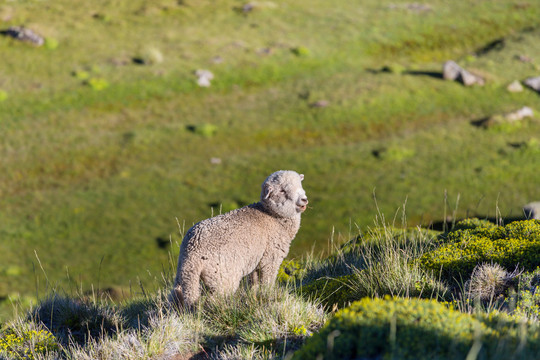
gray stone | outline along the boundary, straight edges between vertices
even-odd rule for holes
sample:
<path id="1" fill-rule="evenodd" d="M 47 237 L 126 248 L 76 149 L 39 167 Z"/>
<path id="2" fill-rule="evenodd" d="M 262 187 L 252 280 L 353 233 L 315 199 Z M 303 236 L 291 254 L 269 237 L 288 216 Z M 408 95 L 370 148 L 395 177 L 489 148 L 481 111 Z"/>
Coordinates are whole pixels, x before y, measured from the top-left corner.
<path id="1" fill-rule="evenodd" d="M 443 78 L 446 80 L 456 80 L 459 76 L 462 69 L 458 64 L 451 60 L 444 62 L 443 69 Z"/>
<path id="2" fill-rule="evenodd" d="M 525 85 L 538 92 L 540 92 L 540 76 L 536 77 L 527 78 L 524 82 Z"/>
<path id="3" fill-rule="evenodd" d="M 446 80 L 455 80 L 459 81 L 466 86 L 479 85 L 484 85 L 484 79 L 470 72 L 459 66 L 455 61 L 449 60 L 444 63 L 443 68 L 443 78 Z"/>
<path id="4" fill-rule="evenodd" d="M 527 117 L 531 117 L 535 116 L 533 110 L 529 107 L 525 106 L 518 110 L 507 114 L 505 115 L 505 119 L 509 122 L 513 122 L 521 120 Z"/>
<path id="5" fill-rule="evenodd" d="M 523 211 L 527 219 L 535 219 L 540 220 L 540 201 L 538 202 L 532 202 L 528 204 L 527 204 L 523 207 Z"/>
<path id="6" fill-rule="evenodd" d="M 3 35 L 11 37 L 18 40 L 31 43 L 35 45 L 40 46 L 44 44 L 44 38 L 36 33 L 30 29 L 25 28 L 21 26 L 13 26 L 2 32 Z"/>
<path id="7" fill-rule="evenodd" d="M 309 106 L 313 108 L 323 108 L 329 106 L 329 102 L 326 100 L 319 100 L 315 102 L 310 104 Z"/>
<path id="8" fill-rule="evenodd" d="M 489 128 L 498 125 L 505 124 L 509 124 L 517 122 L 525 118 L 534 116 L 533 110 L 529 107 L 525 106 L 515 111 L 509 113 L 503 114 L 499 114 L 493 115 L 486 119 L 480 122 L 479 125 L 484 128 Z"/>

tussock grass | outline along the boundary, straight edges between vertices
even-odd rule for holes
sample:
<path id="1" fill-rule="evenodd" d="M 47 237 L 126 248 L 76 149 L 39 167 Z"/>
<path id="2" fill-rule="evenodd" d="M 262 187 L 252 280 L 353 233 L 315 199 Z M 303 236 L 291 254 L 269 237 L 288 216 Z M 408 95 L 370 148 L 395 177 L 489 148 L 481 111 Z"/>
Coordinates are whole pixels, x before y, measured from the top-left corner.
<path id="1" fill-rule="evenodd" d="M 299 283 L 306 287 L 299 289 L 305 291 L 308 296 L 314 296 L 330 307 L 336 305 L 342 307 L 353 301 L 366 297 L 382 297 L 387 296 L 413 298 L 424 298 L 447 299 L 451 298 L 450 289 L 433 272 L 424 270 L 417 260 L 425 253 L 438 245 L 439 241 L 437 232 L 420 229 L 399 228 L 385 224 L 384 216 L 379 213 L 381 221 L 376 220 L 375 227 L 356 237 L 334 250 L 331 256 L 321 261 L 310 259 L 306 265 L 306 272 L 300 277 Z"/>
<path id="2" fill-rule="evenodd" d="M 236 294 L 227 296 L 203 296 L 198 308 L 193 312 L 186 312 L 172 307 L 161 292 L 152 296 L 115 305 L 94 299 L 53 295 L 41 302 L 26 318 L 20 317 L 9 325 L 19 334 L 28 333 L 28 329 L 44 329 L 53 336 L 49 347 L 34 346 L 35 341 L 21 342 L 17 351 L 33 351 L 39 359 L 71 358 L 78 359 L 117 359 L 122 358 L 137 359 L 160 358 L 166 359 L 181 355 L 193 355 L 201 352 L 209 354 L 215 359 L 248 358 L 272 358 L 282 356 L 299 348 L 306 338 L 318 330 L 328 318 L 321 306 L 292 293 L 285 287 L 264 287 L 253 289 L 242 287 Z M 9 333 L 4 330 L 0 335 L 1 340 Z M 10 359 L 10 353 L 4 351 Z"/>

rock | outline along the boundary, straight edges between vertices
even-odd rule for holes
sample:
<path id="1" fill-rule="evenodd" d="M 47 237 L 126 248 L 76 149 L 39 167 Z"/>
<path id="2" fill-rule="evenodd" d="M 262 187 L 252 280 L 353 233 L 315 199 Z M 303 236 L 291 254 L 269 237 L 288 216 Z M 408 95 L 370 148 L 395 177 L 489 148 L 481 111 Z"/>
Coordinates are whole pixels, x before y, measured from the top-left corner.
<path id="1" fill-rule="evenodd" d="M 222 162 L 221 158 L 213 157 L 210 160 L 211 164 L 216 165 L 218 165 L 222 163 Z"/>
<path id="2" fill-rule="evenodd" d="M 36 33 L 30 29 L 25 28 L 21 26 L 13 26 L 4 31 L 1 32 L 3 35 L 11 37 L 18 40 L 31 43 L 37 46 L 42 46 L 44 43 L 44 38 Z"/>
<path id="3" fill-rule="evenodd" d="M 527 219 L 535 219 L 540 220 L 540 201 L 538 202 L 532 202 L 523 206 L 523 210 L 524 214 Z"/>
<path id="4" fill-rule="evenodd" d="M 328 106 L 329 104 L 330 103 L 326 100 L 319 100 L 313 103 L 309 104 L 310 107 L 315 108 L 323 108 Z"/>
<path id="5" fill-rule="evenodd" d="M 524 84 L 530 88 L 538 92 L 540 92 L 540 76 L 536 77 L 527 78 L 525 81 L 524 79 Z"/>
<path id="6" fill-rule="evenodd" d="M 211 62 L 215 64 L 219 64 L 223 63 L 224 60 L 223 59 L 221 56 L 216 56 L 211 59 Z"/>
<path id="7" fill-rule="evenodd" d="M 503 117 L 509 122 L 513 122 L 521 120 L 527 117 L 533 117 L 534 113 L 532 109 L 526 106 L 516 111 L 507 114 Z"/>
<path id="8" fill-rule="evenodd" d="M 508 123 L 513 123 L 521 120 L 525 118 L 534 116 L 533 110 L 529 107 L 525 106 L 518 110 L 502 115 L 501 114 L 493 115 L 488 118 L 481 121 L 477 123 L 477 127 L 478 126 L 485 128 L 489 128 L 493 126 Z"/>
<path id="9" fill-rule="evenodd" d="M 520 61 L 525 63 L 529 63 L 532 62 L 532 59 L 529 57 L 525 55 L 516 55 L 516 59 Z"/>
<path id="10" fill-rule="evenodd" d="M 200 69 L 195 71 L 195 75 L 197 76 L 197 84 L 201 87 L 207 87 L 211 86 L 211 81 L 214 77 L 213 73 L 208 70 L 207 70 Z"/>
<path id="11" fill-rule="evenodd" d="M 446 80 L 456 80 L 458 77 L 462 69 L 458 64 L 451 60 L 444 62 L 443 69 L 443 78 Z"/>
<path id="12" fill-rule="evenodd" d="M 248 3 L 242 6 L 242 11 L 245 13 L 251 12 L 254 8 L 254 4 L 250 3 Z"/>
<path id="13" fill-rule="evenodd" d="M 516 93 L 517 92 L 522 92 L 524 89 L 520 82 L 516 80 L 515 80 L 507 86 L 507 90 L 510 92 Z"/>
<path id="14" fill-rule="evenodd" d="M 443 78 L 446 80 L 454 80 L 462 82 L 465 86 L 480 85 L 484 85 L 484 79 L 470 72 L 459 66 L 456 62 L 450 60 L 443 63 Z"/>
<path id="15" fill-rule="evenodd" d="M 426 4 L 419 3 L 413 2 L 414 3 L 396 4 L 392 4 L 388 5 L 388 8 L 393 10 L 396 9 L 407 10 L 413 12 L 419 13 L 432 11 L 432 7 Z"/>

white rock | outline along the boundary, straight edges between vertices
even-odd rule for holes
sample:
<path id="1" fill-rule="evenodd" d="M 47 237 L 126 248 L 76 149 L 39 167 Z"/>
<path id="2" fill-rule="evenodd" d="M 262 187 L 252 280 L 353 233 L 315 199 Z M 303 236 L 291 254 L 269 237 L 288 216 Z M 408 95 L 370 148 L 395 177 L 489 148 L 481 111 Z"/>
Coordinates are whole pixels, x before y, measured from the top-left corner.
<path id="1" fill-rule="evenodd" d="M 197 84 L 202 87 L 210 87 L 211 85 L 211 80 L 215 78 L 212 72 L 208 70 L 200 69 L 195 71 L 195 75 L 197 76 Z"/>
<path id="2" fill-rule="evenodd" d="M 510 92 L 516 93 L 517 92 L 522 92 L 524 89 L 520 82 L 516 80 L 515 80 L 507 86 L 507 90 Z"/>
<path id="3" fill-rule="evenodd" d="M 529 117 L 533 117 L 534 113 L 532 109 L 526 106 L 514 112 L 508 113 L 505 117 L 508 121 L 512 122 L 521 120 L 524 118 Z"/>
<path id="4" fill-rule="evenodd" d="M 527 219 L 536 219 L 540 220 L 540 202 L 532 202 L 528 204 L 526 204 L 523 208 L 524 214 Z"/>
<path id="5" fill-rule="evenodd" d="M 443 69 L 443 78 L 446 80 L 456 80 L 463 69 L 455 62 L 451 60 L 444 62 Z"/>

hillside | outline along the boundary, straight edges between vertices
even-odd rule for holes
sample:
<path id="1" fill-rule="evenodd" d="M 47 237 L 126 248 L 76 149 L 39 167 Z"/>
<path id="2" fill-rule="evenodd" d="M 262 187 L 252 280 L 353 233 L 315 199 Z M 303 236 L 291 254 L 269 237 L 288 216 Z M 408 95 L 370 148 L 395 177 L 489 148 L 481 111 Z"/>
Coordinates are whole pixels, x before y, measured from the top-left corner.
<path id="1" fill-rule="evenodd" d="M 276 286 L 253 289 L 243 285 L 233 296 L 203 296 L 192 313 L 170 306 L 166 299 L 170 284 L 164 283 L 160 292 L 146 292 L 135 298 L 114 304 L 98 289 L 91 295 L 54 293 L 45 298 L 28 313 L 3 326 L 0 335 L 0 357 L 8 359 L 209 359 L 335 359 L 380 358 L 411 359 L 461 359 L 468 358 L 493 359 L 537 359 L 540 354 L 539 306 L 540 220 L 517 221 L 501 227 L 485 220 L 470 219 L 456 223 L 450 231 L 442 232 L 396 227 L 380 222 L 369 232 L 335 248 L 328 257 L 283 262 Z"/>
<path id="2" fill-rule="evenodd" d="M 306 175 L 305 185 L 311 204 L 291 251 L 291 258 L 300 258 L 312 250 L 329 254 L 333 242 L 339 243 L 366 231 L 379 211 L 391 219 L 405 206 L 408 225 L 428 226 L 450 217 L 522 218 L 521 206 L 540 197 L 537 179 L 540 125 L 537 114 L 514 124 L 484 128 L 473 125 L 480 119 L 512 112 L 525 106 L 538 109 L 539 94 L 527 88 L 515 94 L 505 89 L 510 82 L 540 75 L 539 4 L 532 1 L 431 1 L 424 4 L 367 0 L 362 2 L 294 1 L 244 3 L 237 1 L 93 1 L 75 6 L 68 0 L 50 2 L 30 1 L 7 2 L 0 5 L 0 125 L 3 131 L 0 146 L 0 294 L 4 319 L 11 317 L 12 301 L 17 298 L 26 306 L 56 289 L 76 289 L 82 292 L 107 288 L 121 298 L 139 294 L 139 284 L 153 288 L 164 270 L 174 263 L 183 231 L 198 220 L 257 200 L 264 177 L 278 169 L 294 169 Z M 484 86 L 468 86 L 442 79 L 442 64 L 450 58 L 486 79 Z M 11 38 L 6 32 L 13 26 L 24 26 L 45 38 L 43 46 L 37 46 Z M 198 87 L 196 71 L 204 68 L 215 75 L 210 87 Z"/>

